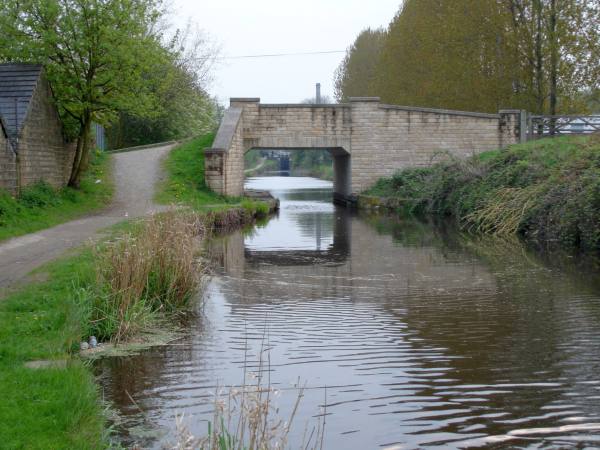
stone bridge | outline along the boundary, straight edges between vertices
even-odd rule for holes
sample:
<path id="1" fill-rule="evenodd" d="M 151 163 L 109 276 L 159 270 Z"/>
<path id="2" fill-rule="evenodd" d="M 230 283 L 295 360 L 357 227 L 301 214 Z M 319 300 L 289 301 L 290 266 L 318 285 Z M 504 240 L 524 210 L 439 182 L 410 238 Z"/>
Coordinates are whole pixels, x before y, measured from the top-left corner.
<path id="1" fill-rule="evenodd" d="M 522 122 L 526 115 L 517 110 L 502 110 L 497 114 L 489 114 L 380 104 L 379 98 L 351 98 L 348 104 L 261 104 L 259 98 L 232 98 L 223 119 L 212 147 L 205 150 L 205 176 L 207 184 L 214 192 L 237 197 L 243 193 L 244 175 L 244 153 L 252 149 L 326 149 L 332 154 L 334 165 L 334 188 L 335 198 L 342 201 L 368 188 L 380 178 L 392 175 L 401 168 L 430 165 L 435 160 L 449 156 L 465 157 L 487 150 L 502 148 L 524 139 L 525 126 Z"/>

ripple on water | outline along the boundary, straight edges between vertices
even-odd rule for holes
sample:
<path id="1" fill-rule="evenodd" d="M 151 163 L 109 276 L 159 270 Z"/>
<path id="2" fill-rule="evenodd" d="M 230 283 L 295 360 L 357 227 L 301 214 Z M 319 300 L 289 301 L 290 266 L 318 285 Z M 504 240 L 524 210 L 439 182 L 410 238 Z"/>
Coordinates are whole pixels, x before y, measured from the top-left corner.
<path id="1" fill-rule="evenodd" d="M 176 414 L 184 413 L 194 432 L 202 435 L 211 416 L 215 390 L 223 386 L 240 386 L 244 374 L 263 374 L 281 393 L 277 400 L 284 418 L 294 404 L 298 379 L 307 386 L 290 442 L 300 442 L 305 423 L 312 423 L 326 409 L 326 449 L 399 448 L 541 447 L 556 448 L 600 445 L 600 377 L 596 369 L 600 366 L 600 288 L 589 279 L 556 269 L 548 269 L 531 255 L 524 259 L 521 252 L 504 253 L 456 240 L 451 233 L 441 237 L 435 229 L 421 224 L 399 223 L 379 218 L 356 218 L 323 202 L 300 199 L 307 192 L 284 191 L 280 217 L 245 239 L 238 234 L 215 244 L 214 256 L 224 268 L 207 286 L 202 314 L 190 325 L 190 335 L 175 344 L 136 356 L 107 361 L 100 367 L 107 396 L 120 406 L 128 430 L 145 423 L 165 430 L 165 436 L 136 440 L 157 448 L 172 437 Z M 259 188 L 269 181 L 257 180 L 252 187 Z"/>

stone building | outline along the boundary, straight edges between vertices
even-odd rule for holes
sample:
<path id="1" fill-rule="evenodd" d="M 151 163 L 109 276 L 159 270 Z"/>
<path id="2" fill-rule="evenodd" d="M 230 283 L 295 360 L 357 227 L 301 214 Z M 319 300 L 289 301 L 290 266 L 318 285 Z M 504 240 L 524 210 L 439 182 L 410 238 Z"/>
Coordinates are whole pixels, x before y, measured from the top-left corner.
<path id="1" fill-rule="evenodd" d="M 38 181 L 44 181 L 55 187 L 62 187 L 68 182 L 74 151 L 74 145 L 67 142 L 64 135 L 62 123 L 52 97 L 52 93 L 41 64 L 0 64 L 0 115 L 2 126 L 0 133 L 0 187 L 14 194 L 22 187 L 29 185 Z"/>
<path id="2" fill-rule="evenodd" d="M 10 142 L 2 117 L 0 115 L 0 188 L 6 189 L 13 194 L 17 189 L 16 154 Z"/>

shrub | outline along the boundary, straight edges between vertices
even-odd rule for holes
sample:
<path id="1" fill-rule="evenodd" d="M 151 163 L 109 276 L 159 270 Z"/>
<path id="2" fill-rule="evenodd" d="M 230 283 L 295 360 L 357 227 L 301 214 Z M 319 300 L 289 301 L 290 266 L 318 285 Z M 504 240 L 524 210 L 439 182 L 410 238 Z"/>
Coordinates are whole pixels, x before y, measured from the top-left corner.
<path id="1" fill-rule="evenodd" d="M 401 198 L 406 212 L 417 214 L 446 215 L 453 216 L 466 230 L 501 235 L 517 234 L 541 242 L 558 242 L 566 246 L 600 252 L 600 135 L 546 139 L 512 146 L 502 151 L 486 152 L 463 161 L 451 159 L 426 168 L 406 169 L 389 178 L 380 180 L 367 193 L 375 195 Z"/>
<path id="2" fill-rule="evenodd" d="M 54 206 L 60 203 L 59 196 L 57 195 L 57 191 L 44 181 L 40 181 L 24 189 L 21 193 L 19 200 L 22 205 L 29 208 L 39 208 L 43 207 Z"/>

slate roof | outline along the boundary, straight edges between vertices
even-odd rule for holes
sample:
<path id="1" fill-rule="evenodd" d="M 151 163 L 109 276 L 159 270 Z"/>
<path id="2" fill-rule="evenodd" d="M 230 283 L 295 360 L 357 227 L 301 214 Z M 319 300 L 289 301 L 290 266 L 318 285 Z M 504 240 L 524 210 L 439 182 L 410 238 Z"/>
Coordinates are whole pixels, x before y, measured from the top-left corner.
<path id="1" fill-rule="evenodd" d="M 34 64 L 22 64 L 8 63 L 6 64 L 0 64 L 0 111 L 8 137 L 15 143 L 16 138 L 22 127 L 25 121 L 31 99 L 41 74 L 42 66 Z"/>

